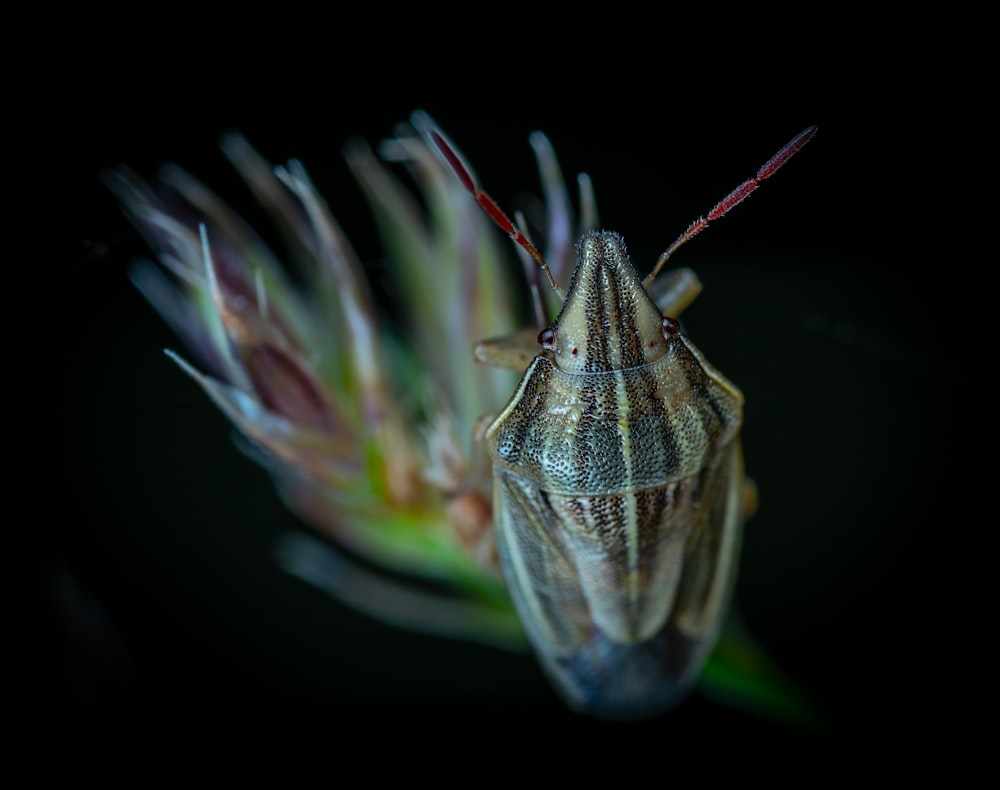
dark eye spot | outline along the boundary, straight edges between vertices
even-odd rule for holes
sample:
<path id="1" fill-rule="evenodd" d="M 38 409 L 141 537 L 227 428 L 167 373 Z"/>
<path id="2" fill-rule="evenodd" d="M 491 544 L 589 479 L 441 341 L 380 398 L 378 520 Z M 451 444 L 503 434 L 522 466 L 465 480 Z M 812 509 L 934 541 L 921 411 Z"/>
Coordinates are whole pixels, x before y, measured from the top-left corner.
<path id="1" fill-rule="evenodd" d="M 679 334 L 680 330 L 679 322 L 675 319 L 670 317 L 664 316 L 662 320 L 662 329 L 664 337 L 667 338 Z"/>
<path id="2" fill-rule="evenodd" d="M 577 356 L 579 352 L 579 351 L 577 347 L 573 347 L 571 351 L 571 355 L 573 356 Z"/>
<path id="3" fill-rule="evenodd" d="M 552 328 L 544 328 L 539 334 L 537 339 L 542 348 L 546 350 L 554 350 L 556 343 L 556 336 Z"/>

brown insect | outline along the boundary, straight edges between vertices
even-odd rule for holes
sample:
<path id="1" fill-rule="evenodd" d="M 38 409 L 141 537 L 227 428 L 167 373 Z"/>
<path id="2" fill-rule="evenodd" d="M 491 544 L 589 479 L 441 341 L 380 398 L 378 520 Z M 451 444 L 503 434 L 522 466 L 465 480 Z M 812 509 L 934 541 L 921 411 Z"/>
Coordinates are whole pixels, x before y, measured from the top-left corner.
<path id="1" fill-rule="evenodd" d="M 622 237 L 610 231 L 586 232 L 577 245 L 578 259 L 566 291 L 561 288 L 541 254 L 480 187 L 451 145 L 436 130 L 429 133 L 441 153 L 486 214 L 535 260 L 562 301 L 561 312 L 533 341 L 525 332 L 478 344 L 474 355 L 485 364 L 526 370 L 514 394 L 483 432 L 493 463 L 493 518 L 502 567 L 516 607 L 542 665 L 570 706 L 599 716 L 638 719 L 673 707 L 690 689 L 718 636 L 734 580 L 747 499 L 740 442 L 743 396 L 684 335 L 676 318 L 701 290 L 691 270 L 674 270 L 657 279 L 667 261 L 679 248 L 754 192 L 813 137 L 817 129 L 810 126 L 676 239 L 642 281 L 629 260 Z"/>

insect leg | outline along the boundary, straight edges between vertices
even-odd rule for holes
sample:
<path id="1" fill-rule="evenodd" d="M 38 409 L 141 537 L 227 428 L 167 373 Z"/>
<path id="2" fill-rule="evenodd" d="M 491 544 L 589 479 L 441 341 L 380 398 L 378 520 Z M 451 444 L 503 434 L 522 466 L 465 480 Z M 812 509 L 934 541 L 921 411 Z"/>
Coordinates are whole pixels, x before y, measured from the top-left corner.
<path id="1" fill-rule="evenodd" d="M 683 268 L 667 272 L 664 276 L 654 281 L 648 289 L 648 293 L 663 314 L 675 318 L 679 316 L 694 300 L 698 295 L 702 288 L 700 281 L 695 273 L 691 269 Z"/>

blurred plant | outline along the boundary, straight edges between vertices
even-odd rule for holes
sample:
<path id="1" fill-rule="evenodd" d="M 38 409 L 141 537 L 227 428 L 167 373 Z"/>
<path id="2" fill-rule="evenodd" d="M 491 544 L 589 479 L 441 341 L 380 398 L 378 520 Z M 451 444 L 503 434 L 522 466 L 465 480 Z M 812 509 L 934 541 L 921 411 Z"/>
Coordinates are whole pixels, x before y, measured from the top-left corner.
<path id="1" fill-rule="evenodd" d="M 378 149 L 381 159 L 362 141 L 349 143 L 345 155 L 373 210 L 400 294 L 395 323 L 378 313 L 360 261 L 298 161 L 273 169 L 239 134 L 229 134 L 221 148 L 283 234 L 288 261 L 283 264 L 254 231 L 210 190 L 175 165 L 164 168 L 156 188 L 122 167 L 106 180 L 158 257 L 160 267 L 146 260 L 133 268 L 133 281 L 182 339 L 201 367 L 167 352 L 193 378 L 248 440 L 243 449 L 267 468 L 288 505 L 331 543 L 296 534 L 278 546 L 282 565 L 347 604 L 390 624 L 526 650 L 527 642 L 502 581 L 493 544 L 489 460 L 471 436 L 484 413 L 502 408 L 517 382 L 512 373 L 475 364 L 471 351 L 474 341 L 512 331 L 520 323 L 505 250 L 508 246 L 428 142 L 434 123 L 419 111 Z M 763 714 L 804 724 L 813 712 L 746 633 L 735 624 L 727 629 L 701 677 L 706 692 Z M 581 222 L 573 229 L 570 202 L 553 149 L 542 133 L 531 136 L 544 188 L 544 204 L 537 207 L 547 244 L 543 255 L 561 283 L 573 263 L 573 240 L 598 225 L 588 177 L 579 175 Z M 539 268 L 522 254 L 527 281 L 537 301 L 552 298 L 549 289 L 538 289 Z M 423 202 L 382 162 L 401 163 L 411 174 Z"/>

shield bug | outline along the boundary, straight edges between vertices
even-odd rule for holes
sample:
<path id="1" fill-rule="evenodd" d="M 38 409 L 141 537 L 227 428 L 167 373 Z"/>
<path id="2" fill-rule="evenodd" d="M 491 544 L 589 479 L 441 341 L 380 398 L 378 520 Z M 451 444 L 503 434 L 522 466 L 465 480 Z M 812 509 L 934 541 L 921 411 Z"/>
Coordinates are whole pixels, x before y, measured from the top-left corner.
<path id="1" fill-rule="evenodd" d="M 665 264 L 681 246 L 744 200 L 812 138 L 817 129 L 810 126 L 791 140 L 754 175 L 693 223 L 662 253 L 645 279 L 639 279 L 618 233 L 590 231 L 578 241 L 576 265 L 565 292 L 536 248 L 479 186 L 452 146 L 437 131 L 430 131 L 434 143 L 470 193 L 493 221 L 534 258 L 563 304 L 557 318 L 528 344 L 524 332 L 479 344 L 474 353 L 485 364 L 526 369 L 511 399 L 483 432 L 493 467 L 493 523 L 503 571 L 515 604 L 541 664 L 567 702 L 579 710 L 609 718 L 643 718 L 670 708 L 686 695 L 717 638 L 733 584 L 748 498 L 740 447 L 743 395 L 701 353 L 682 331 L 676 318 L 701 290 L 697 278 L 686 268 L 660 275 Z"/>

